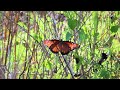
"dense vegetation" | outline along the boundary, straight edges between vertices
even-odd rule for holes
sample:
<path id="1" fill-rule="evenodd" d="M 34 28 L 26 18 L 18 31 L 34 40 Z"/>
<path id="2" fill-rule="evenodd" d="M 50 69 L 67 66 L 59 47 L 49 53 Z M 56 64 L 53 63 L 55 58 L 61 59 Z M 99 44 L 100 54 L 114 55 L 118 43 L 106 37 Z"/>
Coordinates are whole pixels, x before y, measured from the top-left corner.
<path id="1" fill-rule="evenodd" d="M 1 21 L 0 30 L 0 78 L 3 79 L 59 79 L 69 79 L 73 78 L 78 79 L 120 79 L 120 11 L 0 11 L 0 23 Z M 48 47 L 46 47 L 43 43 L 44 40 L 51 40 L 56 39 L 66 41 L 70 41 L 79 44 L 80 48 L 73 50 L 69 54 L 65 55 L 61 55 L 61 53 L 55 54 L 50 51 Z"/>

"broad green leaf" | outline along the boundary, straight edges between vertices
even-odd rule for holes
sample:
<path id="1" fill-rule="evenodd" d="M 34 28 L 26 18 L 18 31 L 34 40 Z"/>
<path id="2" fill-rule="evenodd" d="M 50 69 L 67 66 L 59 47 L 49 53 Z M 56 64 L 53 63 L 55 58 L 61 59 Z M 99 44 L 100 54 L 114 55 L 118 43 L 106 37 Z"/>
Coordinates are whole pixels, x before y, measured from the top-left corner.
<path id="1" fill-rule="evenodd" d="M 101 69 L 101 74 L 99 75 L 105 79 L 109 78 L 110 74 L 109 76 L 109 71 L 108 71 L 104 69 L 102 71 Z"/>
<path id="2" fill-rule="evenodd" d="M 74 30 L 77 24 L 77 20 L 75 19 L 68 19 L 68 26 L 73 30 Z"/>
<path id="3" fill-rule="evenodd" d="M 35 32 L 33 35 L 34 39 L 38 39 L 38 36 Z"/>
<path id="4" fill-rule="evenodd" d="M 88 37 L 87 34 L 86 35 L 83 29 L 82 28 L 80 32 L 79 30 L 79 40 L 82 41 L 83 41 Z"/>
<path id="5" fill-rule="evenodd" d="M 34 39 L 35 40 L 39 42 L 41 42 L 44 38 L 44 37 L 43 33 L 35 33 L 33 29 L 33 33 L 31 30 L 31 35 Z"/>
<path id="6" fill-rule="evenodd" d="M 111 28 L 111 32 L 112 32 L 116 33 L 118 30 L 119 26 L 117 24 L 116 26 L 112 26 Z"/>
<path id="7" fill-rule="evenodd" d="M 66 38 L 67 41 L 70 40 L 70 39 L 72 35 L 73 34 L 71 34 L 68 32 L 67 31 Z"/>
<path id="8" fill-rule="evenodd" d="M 41 36 L 38 34 L 34 33 L 33 35 L 34 39 L 38 41 L 39 43 L 42 39 Z"/>

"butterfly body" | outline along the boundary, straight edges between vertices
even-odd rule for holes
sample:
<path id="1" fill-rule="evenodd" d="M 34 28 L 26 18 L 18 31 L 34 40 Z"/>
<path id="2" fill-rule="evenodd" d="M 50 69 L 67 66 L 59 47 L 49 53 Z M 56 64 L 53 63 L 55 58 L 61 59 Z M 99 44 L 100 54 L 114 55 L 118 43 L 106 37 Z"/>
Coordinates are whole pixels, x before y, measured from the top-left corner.
<path id="1" fill-rule="evenodd" d="M 79 48 L 79 45 L 72 42 L 59 40 L 54 39 L 52 40 L 44 40 L 43 44 L 44 42 L 44 45 L 48 46 L 50 50 L 54 53 L 62 52 L 60 53 L 63 55 L 70 53 L 69 52 L 77 48 Z"/>

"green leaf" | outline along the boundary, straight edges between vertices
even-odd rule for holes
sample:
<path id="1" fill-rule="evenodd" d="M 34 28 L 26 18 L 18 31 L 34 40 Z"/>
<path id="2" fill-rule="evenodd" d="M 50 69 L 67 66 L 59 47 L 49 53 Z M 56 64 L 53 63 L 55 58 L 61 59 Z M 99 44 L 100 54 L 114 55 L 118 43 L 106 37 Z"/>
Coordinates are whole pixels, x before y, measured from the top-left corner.
<path id="1" fill-rule="evenodd" d="M 98 13 L 99 12 L 95 11 L 93 13 L 93 17 L 94 27 L 96 31 L 98 27 Z"/>
<path id="2" fill-rule="evenodd" d="M 74 29 L 75 28 L 77 24 L 77 20 L 75 19 L 68 19 L 68 25 L 73 31 Z"/>
<path id="3" fill-rule="evenodd" d="M 48 69 L 52 69 L 52 65 L 50 61 L 48 61 Z"/>
<path id="4" fill-rule="evenodd" d="M 26 30 L 28 30 L 27 26 L 22 22 L 18 22 L 18 25 L 22 27 Z"/>
<path id="5" fill-rule="evenodd" d="M 34 17 L 33 13 L 30 13 L 30 23 L 33 24 L 34 22 Z"/>
<path id="6" fill-rule="evenodd" d="M 98 37 L 99 33 L 95 33 L 94 36 L 96 39 Z"/>
<path id="7" fill-rule="evenodd" d="M 116 26 L 112 26 L 111 28 L 111 32 L 112 32 L 116 33 L 118 30 L 119 26 L 117 24 Z"/>
<path id="8" fill-rule="evenodd" d="M 71 34 L 68 32 L 67 31 L 66 38 L 67 41 L 70 40 L 70 39 L 72 35 L 73 34 Z"/>
<path id="9" fill-rule="evenodd" d="M 20 42 L 16 41 L 16 45 L 19 45 Z"/>
<path id="10" fill-rule="evenodd" d="M 33 35 L 34 39 L 38 39 L 38 36 L 35 32 Z"/>
<path id="11" fill-rule="evenodd" d="M 101 72 L 100 76 L 104 78 L 104 79 L 108 79 L 110 75 L 108 70 L 107 72 L 104 68 Z"/>
<path id="12" fill-rule="evenodd" d="M 40 35 L 36 33 L 33 34 L 34 39 L 38 41 L 38 42 L 42 41 L 42 39 Z"/>
<path id="13" fill-rule="evenodd" d="M 84 41 L 88 36 L 89 35 L 85 34 L 84 30 L 82 28 L 80 32 L 79 30 L 79 39 L 80 41 Z"/>

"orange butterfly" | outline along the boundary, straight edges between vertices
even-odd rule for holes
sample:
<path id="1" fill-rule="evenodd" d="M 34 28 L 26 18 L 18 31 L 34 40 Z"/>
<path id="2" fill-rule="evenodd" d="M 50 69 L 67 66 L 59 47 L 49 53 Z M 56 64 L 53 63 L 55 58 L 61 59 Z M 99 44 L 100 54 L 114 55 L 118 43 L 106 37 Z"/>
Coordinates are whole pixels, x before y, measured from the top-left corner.
<path id="1" fill-rule="evenodd" d="M 62 52 L 60 53 L 63 55 L 70 53 L 69 52 L 75 49 L 79 48 L 79 45 L 75 43 L 72 42 L 59 40 L 54 39 L 52 40 L 45 40 L 43 41 L 44 45 L 48 46 L 50 50 L 54 53 Z"/>

